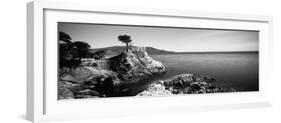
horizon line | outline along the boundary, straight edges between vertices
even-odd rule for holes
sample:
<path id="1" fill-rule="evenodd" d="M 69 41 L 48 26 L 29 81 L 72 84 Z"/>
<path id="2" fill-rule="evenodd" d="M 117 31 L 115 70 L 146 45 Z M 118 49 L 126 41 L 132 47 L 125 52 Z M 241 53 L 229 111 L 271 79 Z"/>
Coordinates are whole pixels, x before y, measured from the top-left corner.
<path id="1" fill-rule="evenodd" d="M 151 46 L 144 46 L 146 49 L 148 47 L 153 48 L 159 50 L 163 50 L 167 52 L 176 53 L 213 53 L 228 52 L 259 52 L 259 50 L 251 50 L 237 51 L 175 51 L 163 49 L 159 49 Z M 125 47 L 127 46 L 116 45 L 114 46 L 103 47 L 97 48 L 90 48 L 93 49 L 99 49 L 111 47 Z M 143 47 L 141 46 L 134 46 L 137 47 Z"/>

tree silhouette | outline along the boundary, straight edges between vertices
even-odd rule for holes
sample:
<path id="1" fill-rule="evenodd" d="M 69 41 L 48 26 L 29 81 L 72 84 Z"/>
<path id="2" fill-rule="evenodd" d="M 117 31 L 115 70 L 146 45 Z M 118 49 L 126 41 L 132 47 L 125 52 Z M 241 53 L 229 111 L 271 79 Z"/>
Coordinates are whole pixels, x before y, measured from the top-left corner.
<path id="1" fill-rule="evenodd" d="M 66 43 L 71 43 L 72 38 L 67 34 L 64 32 L 59 32 L 59 40 L 64 41 Z"/>
<path id="2" fill-rule="evenodd" d="M 82 58 L 87 57 L 87 56 L 89 53 L 90 46 L 88 43 L 80 41 L 73 42 L 71 41 L 72 39 L 69 35 L 63 32 L 59 32 L 59 63 L 60 65 L 58 66 L 62 67 L 66 66 L 67 67 L 75 67 L 80 65 L 81 61 Z"/>
<path id="3" fill-rule="evenodd" d="M 126 44 L 126 50 L 128 53 L 129 49 L 129 43 L 133 42 L 132 41 L 130 36 L 128 35 L 119 35 L 118 38 L 118 40 Z"/>
<path id="4" fill-rule="evenodd" d="M 88 53 L 89 53 L 90 45 L 88 43 L 80 41 L 75 41 L 77 42 L 73 42 L 72 45 L 75 50 L 76 50 L 77 54 L 76 55 L 78 56 L 76 56 L 80 62 L 81 60 L 81 58 L 87 57 Z"/>

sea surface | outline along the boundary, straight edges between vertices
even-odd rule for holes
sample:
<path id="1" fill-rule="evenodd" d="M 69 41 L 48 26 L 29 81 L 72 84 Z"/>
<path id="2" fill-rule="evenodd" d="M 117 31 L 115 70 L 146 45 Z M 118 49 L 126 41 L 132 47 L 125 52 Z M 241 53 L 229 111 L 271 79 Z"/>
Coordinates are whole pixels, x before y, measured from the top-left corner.
<path id="1" fill-rule="evenodd" d="M 176 75 L 187 73 L 192 73 L 209 76 L 215 78 L 217 81 L 217 85 L 221 87 L 227 87 L 236 89 L 238 91 L 258 91 L 259 83 L 259 69 L 258 52 L 243 52 L 241 53 L 194 53 L 172 54 L 150 55 L 153 59 L 160 61 L 165 65 L 167 72 L 165 75 L 161 76 L 161 78 L 156 78 L 162 80 L 170 78 Z"/>

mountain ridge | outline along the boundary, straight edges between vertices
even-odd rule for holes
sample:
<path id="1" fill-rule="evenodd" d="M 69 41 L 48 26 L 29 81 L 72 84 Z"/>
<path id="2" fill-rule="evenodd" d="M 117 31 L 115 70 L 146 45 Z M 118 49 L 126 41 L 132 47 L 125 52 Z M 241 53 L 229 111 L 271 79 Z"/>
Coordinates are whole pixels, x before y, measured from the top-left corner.
<path id="1" fill-rule="evenodd" d="M 105 50 L 107 54 L 119 54 L 125 51 L 126 50 L 126 46 L 109 46 L 111 47 L 99 48 L 90 49 L 90 52 L 93 53 L 101 50 Z M 171 51 L 170 51 L 159 49 L 152 47 L 145 47 L 148 54 L 173 54 L 177 52 Z"/>

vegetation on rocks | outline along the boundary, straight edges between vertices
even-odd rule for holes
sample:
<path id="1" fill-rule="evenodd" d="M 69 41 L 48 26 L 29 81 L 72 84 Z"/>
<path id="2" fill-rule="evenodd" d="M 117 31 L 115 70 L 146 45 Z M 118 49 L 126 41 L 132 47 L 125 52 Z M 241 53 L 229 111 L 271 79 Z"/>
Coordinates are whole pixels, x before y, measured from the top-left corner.
<path id="1" fill-rule="evenodd" d="M 178 75 L 176 76 L 171 79 L 162 81 L 162 80 L 159 81 L 150 85 L 150 87 L 146 90 L 139 94 L 137 95 L 140 96 L 144 96 L 157 95 L 161 96 L 162 95 L 166 95 L 165 93 L 170 92 L 171 94 L 168 93 L 167 95 L 175 94 L 193 94 L 206 93 L 225 92 L 235 92 L 235 89 L 231 88 L 222 88 L 217 86 L 216 84 L 216 80 L 213 78 L 207 76 L 203 76 L 195 74 L 181 74 L 183 75 Z M 160 89 L 154 89 L 158 87 L 160 87 Z"/>

